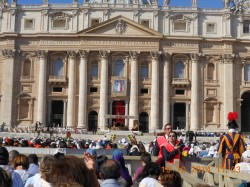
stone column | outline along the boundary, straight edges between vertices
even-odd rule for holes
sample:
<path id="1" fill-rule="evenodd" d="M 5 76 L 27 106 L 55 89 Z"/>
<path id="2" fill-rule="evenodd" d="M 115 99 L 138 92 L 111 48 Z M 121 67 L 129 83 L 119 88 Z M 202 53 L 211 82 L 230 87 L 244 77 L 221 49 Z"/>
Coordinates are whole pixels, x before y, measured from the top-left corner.
<path id="1" fill-rule="evenodd" d="M 47 58 L 47 53 L 44 51 L 37 51 L 37 55 L 39 58 L 39 75 L 38 92 L 38 99 L 37 114 L 37 120 L 35 121 L 38 121 L 44 125 L 45 127 L 46 125 L 45 115 L 46 107 L 46 82 Z"/>
<path id="2" fill-rule="evenodd" d="M 15 50 L 8 49 L 4 49 L 3 51 L 2 49 L 2 54 L 5 59 L 4 60 L 4 66 L 2 87 L 1 109 L 1 119 L 2 117 L 1 123 L 5 123 L 7 127 L 8 126 L 11 126 L 13 121 L 13 105 L 14 79 L 14 64 L 15 54 Z"/>
<path id="3" fill-rule="evenodd" d="M 67 100 L 62 101 L 64 102 L 63 108 L 64 106 L 63 111 L 63 128 L 66 128 L 67 112 Z"/>
<path id="4" fill-rule="evenodd" d="M 125 116 L 128 116 L 128 101 L 126 99 L 125 104 Z M 128 120 L 129 122 L 128 118 L 125 118 L 125 125 L 127 128 L 128 124 Z"/>
<path id="5" fill-rule="evenodd" d="M 99 128 L 103 130 L 105 126 L 106 122 L 105 115 L 107 114 L 108 108 L 108 58 L 109 52 L 105 51 L 100 51 L 101 63 L 101 74 L 100 91 L 100 99 L 99 120 L 98 119 L 99 124 Z"/>
<path id="6" fill-rule="evenodd" d="M 79 96 L 78 115 L 78 124 L 77 128 L 82 128 L 86 129 L 87 127 L 86 121 L 87 115 L 87 67 L 88 51 L 81 51 L 79 52 L 81 57 L 80 59 L 79 78 Z"/>
<path id="7" fill-rule="evenodd" d="M 170 108 L 171 106 L 171 124 L 174 124 L 174 104 L 176 103 L 172 102 Z"/>
<path id="8" fill-rule="evenodd" d="M 161 53 L 157 52 L 151 52 L 152 62 L 152 72 L 151 89 L 151 122 L 150 126 L 152 130 L 155 130 L 159 128 L 159 54 Z"/>
<path id="9" fill-rule="evenodd" d="M 111 100 L 109 104 L 109 114 L 112 114 L 113 104 L 113 100 Z M 113 126 L 112 122 L 112 118 L 109 118 L 109 124 L 111 128 Z"/>
<path id="10" fill-rule="evenodd" d="M 234 105 L 234 101 L 236 100 L 234 97 L 233 84 L 234 86 L 234 65 L 233 67 L 234 59 L 234 54 L 224 54 L 222 57 L 222 62 L 224 63 L 224 67 L 223 69 L 224 71 L 223 76 L 224 74 L 223 80 L 224 78 L 224 83 L 223 88 L 224 86 L 223 97 L 223 114 L 222 119 L 223 117 L 222 124 L 223 122 L 222 127 L 224 127 L 224 129 L 227 129 L 227 126 L 226 126 L 228 122 L 227 117 L 228 113 L 234 111 L 235 107 Z"/>
<path id="11" fill-rule="evenodd" d="M 164 54 L 164 55 L 163 80 L 163 122 L 162 126 L 164 129 L 164 125 L 168 123 L 170 123 L 170 113 L 171 115 L 170 108 L 170 90 L 171 80 L 170 71 L 171 55 L 167 53 Z"/>
<path id="12" fill-rule="evenodd" d="M 188 102 L 186 102 L 186 126 L 185 130 L 188 131 L 190 129 L 189 118 L 189 111 L 190 103 Z"/>
<path id="13" fill-rule="evenodd" d="M 139 53 L 137 52 L 130 52 L 130 62 L 131 66 L 130 89 L 130 97 L 129 116 L 138 116 L 138 57 Z M 133 123 L 134 119 L 129 119 L 129 129 L 132 129 L 133 127 Z"/>
<path id="14" fill-rule="evenodd" d="M 198 54 L 190 54 L 192 63 L 192 67 L 191 84 L 191 124 L 190 129 L 192 130 L 196 130 L 200 129 L 200 110 L 203 110 L 199 108 L 200 104 L 200 94 L 201 90 L 199 90 L 200 85 L 199 84 L 199 79 L 201 78 L 199 75 L 200 71 L 199 70 L 199 58 Z"/>
<path id="15" fill-rule="evenodd" d="M 74 122 L 75 122 L 75 102 L 75 84 L 76 80 L 75 75 L 75 66 L 76 56 L 76 52 L 72 51 L 68 51 L 69 59 L 69 72 L 68 79 L 69 77 L 68 86 L 68 97 L 67 114 L 67 127 L 73 127 L 75 126 Z"/>

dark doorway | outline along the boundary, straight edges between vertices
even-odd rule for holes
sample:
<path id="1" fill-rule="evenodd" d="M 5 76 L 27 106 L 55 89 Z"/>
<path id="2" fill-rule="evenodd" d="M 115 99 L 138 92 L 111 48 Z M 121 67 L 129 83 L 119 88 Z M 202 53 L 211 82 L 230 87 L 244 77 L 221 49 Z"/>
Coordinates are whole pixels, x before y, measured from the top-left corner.
<path id="1" fill-rule="evenodd" d="M 90 113 L 89 111 L 88 120 L 88 130 L 91 131 L 96 131 L 98 126 L 98 113 L 95 111 L 91 111 Z"/>
<path id="2" fill-rule="evenodd" d="M 64 104 L 62 100 L 53 100 L 51 105 L 52 110 L 51 119 L 51 127 L 62 127 L 63 125 L 63 118 Z"/>
<path id="3" fill-rule="evenodd" d="M 125 102 L 123 101 L 113 101 L 112 108 L 112 115 L 125 115 Z M 116 117 L 118 118 L 112 119 L 112 126 L 119 127 L 124 127 L 125 121 L 125 120 L 126 119 L 122 118 Z"/>
<path id="4" fill-rule="evenodd" d="M 137 130 L 147 133 L 149 132 L 148 124 L 148 122 L 149 116 L 148 118 L 148 113 L 144 112 L 142 112 L 141 114 L 140 112 L 139 119 L 139 129 Z"/>
<path id="5" fill-rule="evenodd" d="M 244 132 L 250 132 L 250 114 L 249 116 L 250 112 L 250 92 L 246 92 L 242 95 L 241 99 L 242 97 L 243 100 L 241 104 L 241 131 Z"/>
<path id="6" fill-rule="evenodd" d="M 185 129 L 186 125 L 186 104 L 184 103 L 175 103 L 174 106 L 174 114 L 173 129 Z"/>

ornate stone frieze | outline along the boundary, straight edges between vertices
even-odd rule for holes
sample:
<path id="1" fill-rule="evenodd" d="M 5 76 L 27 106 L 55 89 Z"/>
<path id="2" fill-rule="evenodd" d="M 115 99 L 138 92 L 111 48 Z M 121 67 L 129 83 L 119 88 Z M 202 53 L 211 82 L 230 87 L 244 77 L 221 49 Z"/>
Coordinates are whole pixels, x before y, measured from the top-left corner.
<path id="1" fill-rule="evenodd" d="M 116 24 L 115 30 L 117 34 L 121 35 L 121 34 L 125 33 L 126 29 L 126 24 L 122 19 L 118 19 L 118 20 Z"/>
<path id="2" fill-rule="evenodd" d="M 172 56 L 172 54 L 164 52 L 163 55 L 164 59 L 168 61 L 170 61 Z"/>
<path id="3" fill-rule="evenodd" d="M 20 51 L 22 50 L 18 51 L 18 53 L 19 55 L 24 57 L 28 59 L 32 59 L 31 58 L 36 56 L 36 52 L 30 51 Z"/>
<path id="4" fill-rule="evenodd" d="M 234 63 L 235 55 L 236 54 L 225 54 L 221 55 L 221 57 L 222 63 L 226 63 L 230 64 Z"/>
<path id="5" fill-rule="evenodd" d="M 9 49 L 6 49 L 2 50 L 2 55 L 6 58 L 14 58 L 14 57 L 16 53 L 16 51 L 14 50 Z"/>
<path id="6" fill-rule="evenodd" d="M 186 47 L 191 48 L 198 48 L 199 46 L 199 44 L 198 43 L 186 42 L 168 41 L 164 41 L 160 44 L 164 47 L 165 45 L 166 47 L 181 48 L 179 47 L 184 48 L 188 48 Z"/>

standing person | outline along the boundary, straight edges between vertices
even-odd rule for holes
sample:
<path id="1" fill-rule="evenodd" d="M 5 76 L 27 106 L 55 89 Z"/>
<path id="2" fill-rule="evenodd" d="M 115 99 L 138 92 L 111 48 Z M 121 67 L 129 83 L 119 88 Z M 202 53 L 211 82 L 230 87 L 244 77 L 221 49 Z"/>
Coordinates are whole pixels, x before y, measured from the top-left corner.
<path id="1" fill-rule="evenodd" d="M 180 150 L 182 145 L 179 144 L 181 143 L 177 140 L 177 136 L 176 132 L 172 131 L 171 131 L 168 136 L 168 141 L 162 145 L 160 151 L 159 158 L 163 157 L 165 162 L 166 161 L 172 164 L 174 163 L 174 159 L 180 159 Z"/>
<path id="2" fill-rule="evenodd" d="M 33 175 L 37 174 L 38 173 L 39 173 L 38 157 L 36 154 L 35 154 L 29 154 L 28 157 L 29 161 L 29 165 L 28 172 Z"/>
<path id="3" fill-rule="evenodd" d="M 223 168 L 232 170 L 234 167 L 240 160 L 242 154 L 245 150 L 245 144 L 244 137 L 236 131 L 238 127 L 238 125 L 236 122 L 238 115 L 236 112 L 230 112 L 228 113 L 228 117 L 229 123 L 228 121 L 229 132 L 222 136 L 220 140 L 219 146 L 218 153 L 222 153 L 222 157 L 224 158 L 223 167 Z"/>
<path id="4" fill-rule="evenodd" d="M 165 135 L 163 136 L 158 137 L 156 140 L 153 151 L 153 156 L 159 156 L 160 149 L 161 145 L 162 145 L 167 142 L 168 136 L 169 134 L 172 130 L 172 125 L 168 123 L 168 125 L 167 123 L 164 127 Z"/>

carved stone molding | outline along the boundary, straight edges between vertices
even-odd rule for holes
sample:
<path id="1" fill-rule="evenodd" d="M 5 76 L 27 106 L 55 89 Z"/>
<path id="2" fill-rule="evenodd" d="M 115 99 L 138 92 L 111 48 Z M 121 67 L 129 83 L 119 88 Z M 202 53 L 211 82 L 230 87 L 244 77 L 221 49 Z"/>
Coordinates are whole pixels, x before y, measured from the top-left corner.
<path id="1" fill-rule="evenodd" d="M 38 50 L 36 53 L 36 55 L 40 58 L 46 58 L 48 53 L 47 51 L 42 50 Z"/>
<path id="2" fill-rule="evenodd" d="M 118 19 L 118 20 L 116 24 L 115 30 L 117 34 L 121 35 L 121 34 L 125 33 L 126 29 L 126 24 L 122 19 Z"/>
<path id="3" fill-rule="evenodd" d="M 134 16 L 138 16 L 139 12 L 140 11 L 136 10 L 134 12 Z"/>
<path id="4" fill-rule="evenodd" d="M 158 15 L 158 11 L 154 11 L 153 14 L 156 18 Z"/>
<path id="5" fill-rule="evenodd" d="M 14 50 L 9 49 L 6 49 L 2 50 L 2 55 L 6 58 L 14 58 L 14 57 L 16 53 L 16 51 Z"/>
<path id="6" fill-rule="evenodd" d="M 224 14 L 223 17 L 223 21 L 225 21 L 229 20 L 231 16 L 229 15 L 231 14 Z"/>
<path id="7" fill-rule="evenodd" d="M 192 53 L 191 52 L 190 57 L 193 63 L 199 62 L 201 59 L 202 58 L 206 57 L 201 53 Z"/>
<path id="8" fill-rule="evenodd" d="M 89 11 L 88 9 L 83 9 L 83 12 L 85 16 L 87 16 Z"/>
<path id="9" fill-rule="evenodd" d="M 129 51 L 130 58 L 133 60 L 136 60 L 138 57 L 140 53 L 141 52 L 135 51 Z"/>
<path id="10" fill-rule="evenodd" d="M 19 55 L 28 59 L 32 59 L 31 58 L 36 56 L 36 53 L 32 51 L 20 51 L 22 50 L 18 51 L 18 53 Z"/>
<path id="11" fill-rule="evenodd" d="M 154 59 L 158 59 L 162 52 L 160 51 L 152 51 L 151 53 L 150 51 L 151 58 Z"/>
<path id="12" fill-rule="evenodd" d="M 163 55 L 163 56 L 166 61 L 170 61 L 171 60 L 172 54 L 164 52 Z"/>
<path id="13" fill-rule="evenodd" d="M 79 53 L 81 58 L 87 58 L 89 54 L 89 50 L 80 50 Z"/>
<path id="14" fill-rule="evenodd" d="M 103 13 L 106 17 L 108 15 L 109 11 L 110 10 L 105 9 L 107 10 L 103 10 Z"/>
<path id="15" fill-rule="evenodd" d="M 74 18 L 77 14 L 77 10 L 72 10 L 72 15 Z"/>
<path id="16" fill-rule="evenodd" d="M 42 16 L 47 16 L 48 14 L 48 10 L 42 10 L 41 13 Z"/>
<path id="17" fill-rule="evenodd" d="M 107 58 L 110 52 L 111 51 L 99 51 L 100 57 L 103 58 Z"/>
<path id="18" fill-rule="evenodd" d="M 77 54 L 77 52 L 75 51 L 67 51 L 67 53 L 70 59 L 75 58 Z"/>
<path id="19" fill-rule="evenodd" d="M 223 54 L 222 56 L 221 54 L 222 63 L 227 64 L 233 64 L 234 63 L 235 55 L 236 54 Z"/>

